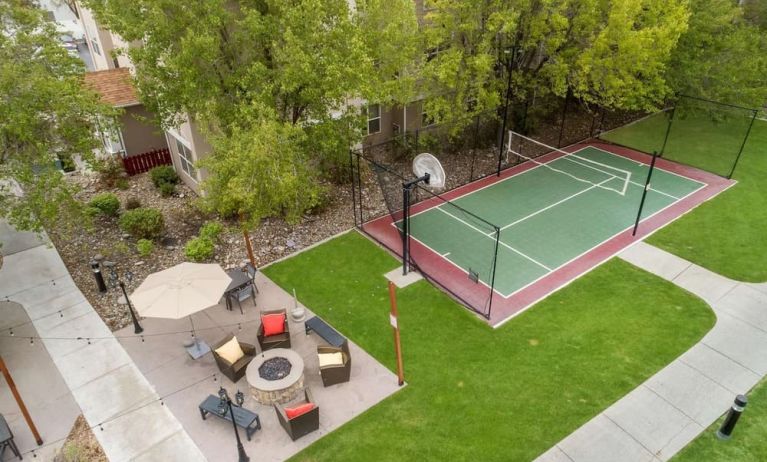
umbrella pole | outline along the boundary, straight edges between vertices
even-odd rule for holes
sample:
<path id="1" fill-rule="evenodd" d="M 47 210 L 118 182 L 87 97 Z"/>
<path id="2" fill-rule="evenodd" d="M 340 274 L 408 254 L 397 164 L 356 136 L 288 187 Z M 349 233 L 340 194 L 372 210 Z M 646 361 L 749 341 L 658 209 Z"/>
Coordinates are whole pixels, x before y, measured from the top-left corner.
<path id="1" fill-rule="evenodd" d="M 195 349 L 199 351 L 200 348 L 198 338 L 196 337 L 194 325 L 192 315 L 189 315 L 189 318 L 191 326 L 191 332 L 192 336 L 194 339 L 194 345 Z"/>

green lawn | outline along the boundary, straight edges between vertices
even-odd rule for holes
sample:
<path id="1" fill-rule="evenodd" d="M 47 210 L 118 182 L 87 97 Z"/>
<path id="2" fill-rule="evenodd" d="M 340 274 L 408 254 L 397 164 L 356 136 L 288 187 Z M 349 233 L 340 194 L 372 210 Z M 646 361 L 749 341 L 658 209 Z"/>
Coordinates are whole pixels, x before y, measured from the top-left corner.
<path id="1" fill-rule="evenodd" d="M 495 331 L 424 280 L 398 292 L 407 387 L 297 455 L 297 460 L 479 460 L 526 461 L 536 457 L 692 346 L 714 325 L 714 315 L 702 301 L 667 282 L 617 259 L 606 263 Z M 264 270 L 265 274 L 287 290 L 296 289 L 300 300 L 392 370 L 395 365 L 388 317 L 388 297 L 384 273 L 398 266 L 397 260 L 354 231 Z"/>
<path id="2" fill-rule="evenodd" d="M 674 458 L 674 462 L 700 462 L 713 461 L 742 462 L 763 461 L 767 460 L 767 398 L 767 381 L 762 381 L 749 395 L 749 403 L 734 431 L 732 439 L 728 441 L 719 440 L 715 435 L 725 417 L 722 417 Z"/>
<path id="3" fill-rule="evenodd" d="M 730 278 L 750 282 L 767 282 L 767 239 L 764 231 L 767 227 L 767 122 L 757 120 L 733 178 L 739 181 L 737 185 L 656 233 L 649 239 L 650 243 Z M 673 138 L 675 146 L 674 159 L 708 167 L 712 170 L 724 170 L 722 152 L 731 152 L 734 139 L 726 133 L 727 127 L 723 125 L 716 129 L 710 124 L 689 119 L 675 126 Z M 663 132 L 663 117 L 655 116 L 608 133 L 603 138 L 646 152 L 655 149 Z M 732 156 L 725 156 L 728 162 L 732 160 Z"/>

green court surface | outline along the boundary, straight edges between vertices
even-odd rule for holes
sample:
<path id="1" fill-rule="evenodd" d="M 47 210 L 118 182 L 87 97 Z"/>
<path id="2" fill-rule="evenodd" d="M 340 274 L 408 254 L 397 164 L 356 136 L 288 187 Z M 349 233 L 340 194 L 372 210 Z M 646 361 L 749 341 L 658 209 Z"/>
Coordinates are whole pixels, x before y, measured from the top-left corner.
<path id="1" fill-rule="evenodd" d="M 464 271 L 476 273 L 481 281 L 506 298 L 634 225 L 649 166 L 627 158 L 590 146 L 466 194 L 447 203 L 413 214 L 410 221 L 410 236 Z M 702 188 L 705 184 L 656 168 L 641 219 L 647 218 Z M 494 283 L 491 278 L 496 245 L 496 232 L 492 224 L 500 228 Z M 628 181 L 624 194 L 619 193 Z M 630 177 L 619 171 L 632 173 Z"/>

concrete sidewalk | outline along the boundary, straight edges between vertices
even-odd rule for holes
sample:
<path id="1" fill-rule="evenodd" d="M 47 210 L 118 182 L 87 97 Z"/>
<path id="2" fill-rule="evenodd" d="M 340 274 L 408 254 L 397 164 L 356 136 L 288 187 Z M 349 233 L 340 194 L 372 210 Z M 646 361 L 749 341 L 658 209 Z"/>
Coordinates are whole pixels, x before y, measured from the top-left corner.
<path id="1" fill-rule="evenodd" d="M 637 388 L 584 425 L 539 457 L 537 461 L 599 462 L 666 461 L 690 442 L 729 408 L 737 394 L 746 393 L 767 373 L 767 284 L 747 284 L 730 280 L 643 242 L 639 242 L 621 253 L 620 258 L 668 280 L 700 297 L 710 304 L 717 317 L 716 325 L 700 342 Z"/>
<path id="2" fill-rule="evenodd" d="M 0 227 L 0 242 L 4 243 L 4 262 L 0 272 L 0 299 L 19 303 L 24 307 L 37 332 L 87 421 L 90 426 L 102 424 L 94 432 L 110 461 L 169 460 L 202 461 L 206 459 L 170 411 L 159 402 L 157 394 L 76 286 L 55 249 L 25 233 L 18 233 L 4 225 Z M 39 419 L 56 419 L 55 415 L 45 415 L 46 410 L 42 410 Z M 76 337 L 89 338 L 94 340 L 71 340 Z M 28 339 L 20 338 L 16 341 L 29 343 Z"/>

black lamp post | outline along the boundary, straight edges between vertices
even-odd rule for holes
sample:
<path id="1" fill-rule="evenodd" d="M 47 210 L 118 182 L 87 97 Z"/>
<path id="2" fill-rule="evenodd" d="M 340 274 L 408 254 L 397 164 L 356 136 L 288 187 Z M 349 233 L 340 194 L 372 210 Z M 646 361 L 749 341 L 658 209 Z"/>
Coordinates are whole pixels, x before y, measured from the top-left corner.
<path id="1" fill-rule="evenodd" d="M 103 276 L 100 269 L 100 264 L 98 260 L 94 259 L 89 262 L 94 275 L 96 281 L 98 289 L 100 293 L 105 293 L 107 290 Z"/>
<path id="2" fill-rule="evenodd" d="M 233 408 L 234 405 L 231 400 L 226 389 L 221 386 L 218 394 L 221 401 L 219 408 L 224 412 L 230 412 L 237 443 L 239 462 L 249 462 L 249 458 L 245 452 L 243 445 L 240 438 L 235 419 Z M 238 390 L 235 396 L 238 406 L 241 406 L 244 400 L 244 395 Z"/>
<path id="3" fill-rule="evenodd" d="M 131 304 L 124 284 L 116 270 L 114 262 L 106 261 L 102 265 L 110 270 L 109 277 L 110 286 L 113 287 L 119 286 L 123 294 L 131 316 L 134 327 L 134 333 L 139 334 L 143 332 L 143 328 L 140 324 Z M 125 276 L 129 283 L 132 281 L 133 275 L 131 271 L 126 271 Z"/>

